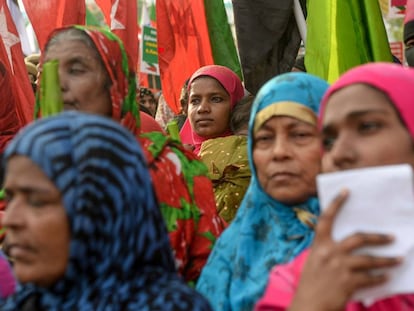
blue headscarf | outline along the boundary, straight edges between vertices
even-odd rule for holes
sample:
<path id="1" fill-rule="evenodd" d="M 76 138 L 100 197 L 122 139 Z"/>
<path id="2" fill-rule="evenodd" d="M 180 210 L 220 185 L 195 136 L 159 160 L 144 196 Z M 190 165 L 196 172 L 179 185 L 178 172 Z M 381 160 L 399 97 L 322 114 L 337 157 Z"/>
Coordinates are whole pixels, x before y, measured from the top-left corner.
<path id="1" fill-rule="evenodd" d="M 277 201 L 268 195 L 263 189 L 258 181 L 252 156 L 253 150 L 253 133 L 259 118 L 261 121 L 259 126 L 275 115 L 285 115 L 307 120 L 310 116 L 316 122 L 319 104 L 328 86 L 325 81 L 306 73 L 286 73 L 270 80 L 261 88 L 253 104 L 249 124 L 248 149 L 249 161 L 252 174 L 251 182 L 241 205 L 234 220 L 217 241 L 197 285 L 197 290 L 207 297 L 215 310 L 235 310 L 240 311 L 253 310 L 254 303 L 258 300 L 264 291 L 270 269 L 275 265 L 288 262 L 310 245 L 314 234 L 313 229 L 305 223 L 310 220 L 314 221 L 319 214 L 319 206 L 318 201 L 314 196 L 299 206 L 288 206 Z M 293 103 L 293 109 L 286 109 L 286 102 Z"/>
<path id="2" fill-rule="evenodd" d="M 210 310 L 207 302 L 184 283 L 176 273 L 168 236 L 159 208 L 154 196 L 150 178 L 142 151 L 134 136 L 122 126 L 107 118 L 76 112 L 66 112 L 57 116 L 39 120 L 25 128 L 11 143 L 5 151 L 3 166 L 12 155 L 25 155 L 39 166 L 61 192 L 71 231 L 68 266 L 64 275 L 51 288 L 44 288 L 31 284 L 21 284 L 15 294 L 0 304 L 0 309 L 4 311 L 20 309 L 57 311 L 82 310 Z"/>

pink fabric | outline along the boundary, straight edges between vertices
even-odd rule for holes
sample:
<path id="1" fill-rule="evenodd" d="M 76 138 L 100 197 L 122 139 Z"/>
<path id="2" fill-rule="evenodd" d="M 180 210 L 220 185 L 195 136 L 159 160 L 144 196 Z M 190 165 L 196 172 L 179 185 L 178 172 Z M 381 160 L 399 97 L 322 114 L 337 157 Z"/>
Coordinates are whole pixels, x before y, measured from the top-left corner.
<path id="1" fill-rule="evenodd" d="M 1 252 L 0 253 L 0 298 L 5 298 L 14 293 L 16 285 L 16 281 L 14 275 L 13 275 L 11 267 L 7 260 Z"/>
<path id="2" fill-rule="evenodd" d="M 406 13 L 404 21 L 404 25 L 406 23 L 414 20 L 414 0 L 407 0 L 406 9 Z"/>
<path id="3" fill-rule="evenodd" d="M 324 112 L 326 108 L 326 104 L 331 95 L 337 91 L 347 86 L 358 83 L 367 84 L 385 93 L 389 98 L 398 111 L 409 131 L 411 136 L 414 138 L 414 106 L 413 101 L 414 79 L 414 69 L 391 63 L 371 63 L 353 68 L 344 74 L 329 88 L 322 101 L 320 110 L 319 121 L 319 125 L 323 118 Z"/>
<path id="4" fill-rule="evenodd" d="M 188 85 L 189 90 L 193 81 L 200 77 L 205 76 L 211 77 L 215 79 L 220 83 L 230 96 L 231 102 L 231 110 L 239 100 L 243 98 L 244 94 L 244 89 L 242 84 L 239 78 L 233 71 L 228 68 L 224 66 L 216 65 L 210 65 L 199 68 L 190 78 Z M 193 132 L 188 117 L 180 132 L 180 136 L 183 143 L 188 144 L 192 144 L 195 146 L 194 153 L 198 154 L 200 150 L 202 142 L 207 139 L 200 136 Z M 220 137 L 232 135 L 230 128 L 228 131 L 219 136 Z"/>
<path id="5" fill-rule="evenodd" d="M 255 311 L 284 311 L 289 307 L 299 283 L 301 272 L 309 254 L 309 250 L 306 250 L 291 262 L 287 264 L 274 267 L 271 272 L 267 288 L 263 297 L 258 302 L 255 308 Z M 344 311 L 405 311 L 414 310 L 414 294 L 409 295 L 401 295 L 395 296 L 381 300 L 368 307 L 356 302 L 348 303 Z"/>

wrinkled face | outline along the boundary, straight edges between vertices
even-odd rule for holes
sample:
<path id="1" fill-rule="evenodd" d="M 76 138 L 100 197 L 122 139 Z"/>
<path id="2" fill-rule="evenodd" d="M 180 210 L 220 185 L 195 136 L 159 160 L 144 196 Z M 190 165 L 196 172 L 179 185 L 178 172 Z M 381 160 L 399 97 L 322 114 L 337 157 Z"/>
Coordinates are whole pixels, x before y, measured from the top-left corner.
<path id="1" fill-rule="evenodd" d="M 407 163 L 414 166 L 414 149 L 412 139 L 399 117 L 395 109 L 384 94 L 377 90 L 366 85 L 358 84 L 340 89 L 332 95 L 328 101 L 322 123 L 324 153 L 323 157 L 324 171 L 334 171 L 376 166 Z"/>
<path id="2" fill-rule="evenodd" d="M 144 96 L 140 98 L 139 103 L 147 108 L 150 112 L 152 116 L 155 116 L 156 112 L 157 104 L 155 100 L 152 96 L 148 95 L 144 95 Z"/>
<path id="3" fill-rule="evenodd" d="M 189 92 L 189 96 L 188 115 L 193 131 L 200 136 L 206 138 L 212 138 L 220 136 L 228 130 L 231 110 L 231 101 L 230 96 L 227 92 L 217 80 L 213 78 L 205 76 L 206 77 L 200 77 L 192 82 Z"/>
<path id="4" fill-rule="evenodd" d="M 14 263 L 13 269 L 19 282 L 24 283 L 30 282 L 40 286 L 49 286 L 54 284 L 58 279 L 64 275 L 68 263 L 69 253 L 70 233 L 69 222 L 63 204 L 61 194 L 54 184 L 47 177 L 40 168 L 28 158 L 23 156 L 13 156 L 7 164 L 4 187 L 7 200 L 7 206 L 2 223 L 7 229 L 6 241 L 8 252 Z"/>
<path id="5" fill-rule="evenodd" d="M 270 119 L 262 125 L 254 135 L 253 159 L 259 182 L 263 189 L 267 193 L 273 198 L 285 204 L 296 204 L 304 202 L 311 196 L 316 195 L 316 176 L 320 171 L 321 163 L 320 140 L 316 126 L 310 124 L 291 117 L 283 116 L 277 116 Z"/>
<path id="6" fill-rule="evenodd" d="M 64 105 L 64 110 L 76 110 L 111 117 L 112 115 L 112 107 L 109 89 L 108 75 L 96 51 L 81 40 L 60 40 L 58 43 L 48 46 L 45 56 L 45 62 L 51 60 L 55 59 L 59 61 L 59 76 Z"/>

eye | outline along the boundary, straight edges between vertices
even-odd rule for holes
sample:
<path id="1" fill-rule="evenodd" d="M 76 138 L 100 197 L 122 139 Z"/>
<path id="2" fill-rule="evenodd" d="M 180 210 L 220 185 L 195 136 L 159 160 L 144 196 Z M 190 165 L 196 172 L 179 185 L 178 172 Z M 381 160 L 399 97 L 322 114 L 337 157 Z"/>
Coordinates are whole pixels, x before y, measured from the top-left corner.
<path id="1" fill-rule="evenodd" d="M 86 71 L 84 67 L 80 64 L 72 64 L 68 69 L 68 73 L 74 75 L 78 75 L 82 74 Z"/>
<path id="2" fill-rule="evenodd" d="M 263 133 L 255 136 L 254 141 L 254 146 L 260 149 L 266 148 L 267 147 L 273 143 L 274 137 L 272 134 L 264 133 Z"/>
<path id="3" fill-rule="evenodd" d="M 223 98 L 219 96 L 213 96 L 211 99 L 212 102 L 214 103 L 218 103 L 223 101 Z"/>
<path id="4" fill-rule="evenodd" d="M 189 103 L 192 105 L 198 105 L 200 103 L 200 99 L 198 98 L 191 98 Z"/>
<path id="5" fill-rule="evenodd" d="M 301 144 L 305 144 L 312 140 L 315 136 L 316 135 L 312 132 L 308 130 L 301 130 L 297 129 L 299 130 L 294 130 L 289 133 L 290 137 L 295 141 L 295 143 Z"/>
<path id="6" fill-rule="evenodd" d="M 363 134 L 368 134 L 376 131 L 382 128 L 383 126 L 383 124 L 381 122 L 377 121 L 361 121 L 358 125 L 358 132 L 362 133 Z"/>
<path id="7" fill-rule="evenodd" d="M 335 142 L 336 139 L 337 138 L 332 135 L 322 137 L 322 145 L 324 150 L 327 151 L 331 150 Z"/>

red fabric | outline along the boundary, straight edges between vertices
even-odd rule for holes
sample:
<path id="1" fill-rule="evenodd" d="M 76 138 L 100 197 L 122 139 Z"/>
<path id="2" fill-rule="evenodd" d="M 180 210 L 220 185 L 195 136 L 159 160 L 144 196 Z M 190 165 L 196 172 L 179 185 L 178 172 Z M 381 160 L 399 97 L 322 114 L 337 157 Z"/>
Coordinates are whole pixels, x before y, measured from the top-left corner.
<path id="1" fill-rule="evenodd" d="M 258 302 L 254 310 L 257 311 L 283 311 L 287 310 L 292 300 L 298 286 L 302 270 L 309 254 L 309 250 L 306 250 L 291 262 L 284 265 L 276 266 L 272 271 L 270 275 L 268 286 L 263 297 Z M 407 294 L 405 295 L 398 295 L 380 300 L 367 307 L 360 303 L 355 302 L 351 302 L 346 305 L 344 311 L 386 311 L 390 310 L 395 311 L 410 311 L 414 310 L 414 294 Z"/>
<path id="2" fill-rule="evenodd" d="M 205 65 L 214 64 L 205 13 L 203 0 L 157 0 L 156 5 L 157 27 L 157 36 L 159 55 L 159 63 L 163 95 L 173 111 L 178 114 L 181 108 L 179 102 L 179 97 L 182 86 L 187 79 L 199 68 Z"/>
<path id="3" fill-rule="evenodd" d="M 16 28 L 5 0 L 0 0 L 0 36 L 2 40 L 0 55 L 0 59 L 12 77 L 12 88 L 16 96 L 16 100 L 14 107 L 21 127 L 33 120 L 34 103 L 35 103 L 33 91 L 29 79 L 25 64 L 17 29 Z"/>
<path id="4" fill-rule="evenodd" d="M 391 6 L 401 6 L 406 5 L 407 1 L 408 0 L 391 0 Z"/>
<path id="5" fill-rule="evenodd" d="M 130 58 L 135 72 L 137 70 L 138 54 L 138 31 L 137 8 L 137 1 L 125 0 L 97 0 L 96 3 L 102 10 L 106 20 L 112 32 L 116 34 L 121 39 Z"/>
<path id="6" fill-rule="evenodd" d="M 39 1 L 27 0 L 23 0 L 24 7 L 31 22 L 40 47 L 42 51 L 43 49 L 49 34 L 56 28 L 69 25 L 76 24 L 84 25 L 85 23 L 86 11 L 85 0 L 43 0 Z"/>
<path id="7" fill-rule="evenodd" d="M 143 112 L 140 112 L 141 129 L 141 133 L 156 132 L 160 132 L 165 134 L 165 133 L 161 127 L 156 121 L 156 120 L 147 114 Z"/>

